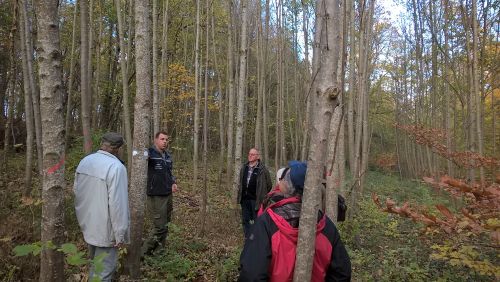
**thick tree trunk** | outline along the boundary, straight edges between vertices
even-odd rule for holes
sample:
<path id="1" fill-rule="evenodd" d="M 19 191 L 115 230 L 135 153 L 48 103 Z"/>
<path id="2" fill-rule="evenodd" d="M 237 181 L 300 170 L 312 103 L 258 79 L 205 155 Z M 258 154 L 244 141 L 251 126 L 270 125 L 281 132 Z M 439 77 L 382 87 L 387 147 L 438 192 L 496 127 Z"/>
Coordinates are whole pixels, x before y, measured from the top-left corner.
<path id="1" fill-rule="evenodd" d="M 128 271 L 132 279 L 136 279 L 140 278 L 140 260 L 143 228 L 145 204 L 146 195 L 145 190 L 147 179 L 147 158 L 150 132 L 151 114 L 152 109 L 151 104 L 151 38 L 150 34 L 151 30 L 151 9 L 148 1 L 135 1 L 135 26 L 136 30 L 135 37 L 136 79 L 136 83 L 137 87 L 134 108 L 134 127 L 132 156 L 133 154 L 131 178 L 129 193 L 131 216 L 131 243 L 128 254 Z"/>
<path id="2" fill-rule="evenodd" d="M 316 223 L 320 200 L 320 187 L 326 159 L 330 125 L 333 112 L 338 104 L 338 98 L 341 91 L 337 79 L 338 66 L 342 50 L 341 46 L 342 42 L 341 37 L 342 30 L 340 22 L 342 18 L 340 1 L 324 1 L 319 0 L 316 4 L 318 8 L 316 20 L 321 22 L 320 28 L 316 30 L 320 37 L 319 52 L 315 54 L 320 56 L 317 61 L 321 64 L 318 68 L 317 79 L 313 92 L 316 96 L 313 107 L 315 115 L 311 135 L 311 142 L 308 161 L 308 166 L 305 183 L 297 249 L 297 257 L 294 274 L 294 281 L 310 281 L 312 270 L 316 232 Z"/>
<path id="3" fill-rule="evenodd" d="M 60 50 L 58 5 L 58 1 L 36 1 L 38 35 L 39 74 L 41 101 L 40 105 L 42 119 L 43 145 L 43 181 L 42 198 L 41 241 L 45 244 L 50 241 L 57 246 L 64 242 L 64 191 L 66 184 L 64 177 L 65 172 L 64 141 L 64 128 L 62 92 L 62 58 Z M 41 254 L 41 260 L 40 281 L 64 281 L 64 267 L 63 254 L 57 250 L 49 249 L 44 249 Z"/>

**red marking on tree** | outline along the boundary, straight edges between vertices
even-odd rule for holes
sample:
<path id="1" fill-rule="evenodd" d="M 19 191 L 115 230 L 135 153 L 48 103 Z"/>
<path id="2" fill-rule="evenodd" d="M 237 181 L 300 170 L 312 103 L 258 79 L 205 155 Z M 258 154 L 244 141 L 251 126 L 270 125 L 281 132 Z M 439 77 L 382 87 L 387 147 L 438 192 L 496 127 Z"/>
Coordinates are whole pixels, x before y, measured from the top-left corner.
<path id="1" fill-rule="evenodd" d="M 59 170 L 64 164 L 65 162 L 65 157 L 63 154 L 62 156 L 58 163 L 57 163 L 53 166 L 47 169 L 47 174 L 52 174 Z"/>

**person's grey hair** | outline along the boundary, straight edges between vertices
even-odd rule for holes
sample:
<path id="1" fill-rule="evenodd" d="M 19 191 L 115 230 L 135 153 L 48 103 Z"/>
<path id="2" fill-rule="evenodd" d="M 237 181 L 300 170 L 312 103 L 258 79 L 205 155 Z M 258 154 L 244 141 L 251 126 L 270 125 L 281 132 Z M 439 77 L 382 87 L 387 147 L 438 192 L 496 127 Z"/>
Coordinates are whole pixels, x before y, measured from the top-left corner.
<path id="1" fill-rule="evenodd" d="M 286 172 L 285 176 L 283 177 L 282 181 L 286 181 L 285 182 L 287 186 L 287 190 L 286 194 L 291 196 L 297 194 L 297 191 L 294 186 L 291 180 L 290 174 L 290 170 L 289 168 Z"/>

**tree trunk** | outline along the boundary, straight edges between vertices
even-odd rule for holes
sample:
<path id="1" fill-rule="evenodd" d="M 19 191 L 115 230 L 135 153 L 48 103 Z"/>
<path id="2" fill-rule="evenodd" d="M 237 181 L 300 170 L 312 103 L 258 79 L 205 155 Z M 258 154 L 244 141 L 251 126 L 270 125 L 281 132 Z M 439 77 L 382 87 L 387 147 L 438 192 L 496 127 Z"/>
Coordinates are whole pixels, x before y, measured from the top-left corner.
<path id="1" fill-rule="evenodd" d="M 119 35 L 120 57 L 120 67 L 122 79 L 122 93 L 123 97 L 122 101 L 123 111 L 123 116 L 125 131 L 125 137 L 127 141 L 127 162 L 129 169 L 132 164 L 132 135 L 130 119 L 129 92 L 128 77 L 128 72 L 127 63 L 131 58 L 127 56 L 124 39 L 124 26 L 121 8 L 121 0 L 115 0 L 116 9 L 117 11 L 118 27 Z M 128 39 L 131 41 L 131 38 Z M 129 173 L 130 176 L 130 170 Z"/>
<path id="2" fill-rule="evenodd" d="M 244 117 L 245 97 L 246 75 L 247 45 L 247 0 L 240 0 L 241 10 L 241 25 L 240 40 L 239 63 L 239 70 L 238 93 L 236 125 L 235 146 L 235 155 L 233 177 L 233 185 L 232 194 L 233 204 L 237 203 L 237 198 L 240 173 L 240 166 L 242 162 L 243 129 Z"/>
<path id="3" fill-rule="evenodd" d="M 315 95 L 313 111 L 315 115 L 311 135 L 311 143 L 309 151 L 308 166 L 305 182 L 297 248 L 297 252 L 294 275 L 294 281 L 310 281 L 311 279 L 316 233 L 316 223 L 320 200 L 320 182 L 325 164 L 330 125 L 333 112 L 338 104 L 338 96 L 340 92 L 337 73 L 342 50 L 341 29 L 341 5 L 340 1 L 319 1 L 317 3 L 317 12 L 316 21 L 321 21 L 320 28 L 315 32 L 319 33 L 320 52 L 316 52 L 320 66 L 318 66 L 317 81 L 314 88 Z"/>
<path id="4" fill-rule="evenodd" d="M 41 240 L 44 245 L 49 241 L 58 246 L 64 242 L 64 191 L 66 184 L 64 177 L 65 173 L 64 140 L 64 119 L 62 95 L 62 57 L 60 53 L 58 3 L 57 1 L 35 1 L 37 14 L 39 69 L 39 78 L 40 84 L 42 127 L 44 145 L 43 150 L 43 178 L 42 199 Z M 64 264 L 62 252 L 52 249 L 44 249 L 41 254 L 40 281 L 64 281 Z"/>
<path id="5" fill-rule="evenodd" d="M 3 158 L 2 165 L 5 170 L 7 166 L 9 152 L 12 148 L 10 140 L 10 136 L 13 125 L 14 101 L 14 91 L 16 84 L 16 65 L 14 53 L 15 39 L 16 28 L 18 19 L 18 2 L 13 0 L 12 13 L 13 15 L 11 28 L 9 34 L 9 40 L 8 44 L 9 50 L 9 72 L 7 72 L 7 82 L 6 95 L 7 103 L 8 107 L 6 111 L 6 121 L 4 131 L 4 137 Z"/>
<path id="6" fill-rule="evenodd" d="M 302 121 L 302 126 L 301 128 L 303 133 L 302 138 L 301 152 L 300 159 L 304 161 L 307 157 L 308 142 L 309 138 L 309 133 L 311 117 L 311 109 L 310 94 L 311 76 L 309 58 L 309 40 L 308 33 L 309 24 L 308 5 L 305 0 L 302 0 L 302 14 L 303 18 L 302 31 L 304 38 L 304 56 L 305 60 L 304 85 L 304 93 L 306 108 L 304 116 L 304 121 Z"/>
<path id="7" fill-rule="evenodd" d="M 42 162 L 43 156 L 42 131 L 40 109 L 40 96 L 35 76 L 34 59 L 34 52 L 32 30 L 33 29 L 31 20 L 30 13 L 33 13 L 30 2 L 24 2 L 24 7 L 26 12 L 25 33 L 26 39 L 25 43 L 26 45 L 26 49 L 29 50 L 27 54 L 27 60 L 28 74 L 32 99 L 33 105 L 33 109 L 35 129 L 37 154 L 37 161 L 39 176 L 43 175 L 43 166 Z"/>
<path id="8" fill-rule="evenodd" d="M 71 125 L 73 122 L 72 118 L 73 96 L 72 98 L 73 84 L 75 75 L 74 73 L 75 61 L 74 57 L 76 42 L 76 34 L 77 30 L 76 29 L 77 14 L 78 8 L 77 10 L 78 5 L 75 3 L 74 7 L 73 18 L 72 41 L 71 45 L 70 60 L 70 70 L 68 82 L 66 89 L 67 95 L 66 111 L 65 122 L 65 150 L 66 154 L 68 153 L 70 140 Z"/>
<path id="9" fill-rule="evenodd" d="M 354 0 L 347 0 L 346 3 L 349 12 L 348 12 L 350 19 L 346 24 L 349 24 L 349 49 L 350 47 L 349 56 L 349 94 L 347 104 L 348 111 L 347 109 L 348 145 L 349 167 L 352 177 L 355 178 L 355 156 L 356 150 L 355 145 L 355 132 L 354 127 L 355 123 L 354 118 L 354 108 L 355 92 L 356 62 L 355 58 L 356 54 L 356 46 L 355 23 L 355 19 L 354 15 L 355 9 L 355 5 Z"/>
<path id="10" fill-rule="evenodd" d="M 227 179 L 232 179 L 233 163 L 234 165 L 233 155 L 234 119 L 234 95 L 234 74 L 233 51 L 233 17 L 234 19 L 233 13 L 232 0 L 227 0 L 227 7 L 229 16 L 228 25 L 228 40 L 227 44 L 228 83 L 227 89 L 228 97 L 228 120 L 227 137 L 228 141 L 227 150 Z"/>
<path id="11" fill-rule="evenodd" d="M 206 1 L 206 47 L 205 65 L 204 78 L 204 107 L 203 130 L 203 182 L 202 199 L 202 203 L 200 211 L 200 236 L 204 236 L 205 232 L 205 225 L 206 225 L 208 197 L 207 192 L 208 189 L 207 184 L 208 164 L 207 160 L 208 156 L 208 89 L 209 83 L 208 79 L 209 49 L 209 25 L 210 21 L 209 2 L 211 1 Z"/>
<path id="12" fill-rule="evenodd" d="M 81 81 L 80 85 L 81 93 L 81 117 L 83 134 L 84 150 L 85 154 L 90 154 L 92 150 L 91 125 L 91 111 L 90 102 L 91 92 L 90 87 L 89 64 L 90 60 L 89 51 L 89 25 L 88 21 L 89 17 L 88 4 L 88 0 L 79 0 L 80 2 L 81 39 L 80 40 L 81 44 L 80 51 L 80 59 L 81 73 L 80 71 Z"/>
<path id="13" fill-rule="evenodd" d="M 135 26 L 136 30 L 135 37 L 136 79 L 136 95 L 134 107 L 134 127 L 133 138 L 131 182 L 129 192 L 131 216 L 131 243 L 128 254 L 128 271 L 132 279 L 137 279 L 141 277 L 140 268 L 140 260 L 143 228 L 145 200 L 146 198 L 145 189 L 147 181 L 147 158 L 150 132 L 151 114 L 152 109 L 151 104 L 151 57 L 150 53 L 151 47 L 151 9 L 148 1 L 135 1 Z"/>
<path id="14" fill-rule="evenodd" d="M 152 13 L 152 59 L 153 93 L 153 134 L 159 131 L 160 127 L 160 100 L 159 96 L 158 73 L 158 41 L 157 36 L 158 30 L 157 32 L 158 12 L 158 0 L 152 0 L 153 4 Z"/>
<path id="15" fill-rule="evenodd" d="M 219 188 L 222 184 L 222 179 L 224 163 L 225 149 L 224 126 L 225 126 L 224 117 L 224 105 L 223 100 L 224 98 L 222 93 L 221 82 L 221 75 L 218 68 L 218 63 L 216 51 L 215 30 L 215 19 L 213 5 L 212 3 L 211 18 L 211 30 L 213 53 L 213 59 L 214 69 L 217 76 L 217 90 L 219 97 L 218 96 L 219 116 L 218 114 L 219 122 L 219 139 L 220 149 L 219 154 L 220 152 L 219 161 L 220 165 L 219 166 L 218 178 Z M 207 39 L 208 42 L 208 36 Z"/>
<path id="16" fill-rule="evenodd" d="M 32 188 L 32 176 L 33 154 L 34 126 L 33 113 L 32 94 L 29 80 L 28 63 L 27 63 L 29 55 L 26 42 L 27 35 L 26 32 L 28 26 L 27 11 L 26 7 L 27 3 L 22 0 L 19 1 L 20 7 L 20 17 L 19 24 L 21 47 L 22 65 L 24 93 L 24 97 L 26 128 L 26 154 L 25 175 L 24 184 L 25 186 L 23 196 L 28 197 L 30 196 Z"/>
<path id="17" fill-rule="evenodd" d="M 164 82 L 167 78 L 168 74 L 168 66 L 167 62 L 168 56 L 167 52 L 168 48 L 168 26 L 169 26 L 168 22 L 169 16 L 168 18 L 169 6 L 169 0 L 164 1 L 163 14 L 163 20 L 162 38 L 161 47 L 162 45 L 161 54 L 161 59 L 160 76 L 159 80 Z M 160 99 L 159 104 L 160 108 L 165 101 L 166 95 L 167 95 L 166 91 L 166 87 L 160 87 Z M 162 119 L 160 122 L 160 125 L 163 130 L 168 130 L 167 125 L 167 121 Z M 162 116 L 160 112 L 160 119 Z"/>
<path id="18" fill-rule="evenodd" d="M 195 107 L 194 112 L 193 145 L 193 187 L 197 187 L 198 169 L 198 155 L 199 123 L 200 102 L 199 93 L 199 58 L 200 24 L 200 0 L 196 0 L 196 30 L 195 53 L 195 60 L 194 64 L 195 68 Z"/>
<path id="19" fill-rule="evenodd" d="M 481 97 L 480 86 L 479 84 L 480 80 L 479 76 L 480 74 L 479 61 L 478 56 L 479 58 L 478 44 L 479 46 L 479 36 L 477 16 L 477 5 L 476 0 L 471 0 L 472 2 L 471 27 L 472 25 L 472 85 L 473 85 L 472 89 L 473 101 L 470 102 L 474 104 L 475 125 L 476 135 L 477 153 L 478 151 L 479 155 L 483 155 L 484 151 L 482 127 L 481 102 L 482 101 Z M 485 186 L 485 180 L 484 167 L 480 166 L 479 169 L 480 182 L 481 186 Z"/>

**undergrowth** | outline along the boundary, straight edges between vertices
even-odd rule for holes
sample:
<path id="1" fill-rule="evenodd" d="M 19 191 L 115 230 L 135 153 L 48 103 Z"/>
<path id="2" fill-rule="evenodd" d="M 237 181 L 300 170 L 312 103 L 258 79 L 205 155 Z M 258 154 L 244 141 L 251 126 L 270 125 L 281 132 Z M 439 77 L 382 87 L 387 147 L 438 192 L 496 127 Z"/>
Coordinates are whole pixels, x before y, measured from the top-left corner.
<path id="1" fill-rule="evenodd" d="M 418 182 L 405 180 L 401 180 L 397 177 L 379 172 L 368 172 L 366 182 L 365 193 L 359 202 L 359 209 L 355 214 L 354 219 L 338 224 L 342 238 L 348 249 L 351 259 L 353 270 L 353 280 L 362 281 L 492 281 L 493 277 L 481 274 L 473 269 L 457 265 L 453 265 L 430 258 L 433 252 L 432 245 L 444 243 L 446 238 L 439 234 L 425 234 L 422 230 L 422 226 L 397 216 L 380 211 L 370 198 L 371 193 L 375 192 L 383 199 L 389 196 L 399 202 L 408 201 L 417 205 L 431 207 L 439 203 L 444 204 L 451 209 L 460 209 L 461 202 L 452 200 L 445 194 L 437 192 Z"/>
<path id="2" fill-rule="evenodd" d="M 363 197 L 359 199 L 359 206 L 353 218 L 338 224 L 342 239 L 349 252 L 353 269 L 353 281 L 492 281 L 492 277 L 481 274 L 477 271 L 461 264 L 455 265 L 430 257 L 437 250 L 442 250 L 450 238 L 437 234 L 426 234 L 422 232 L 422 226 L 379 210 L 369 197 L 373 191 L 383 199 L 390 197 L 400 203 L 406 201 L 419 206 L 431 206 L 440 203 L 455 211 L 460 209 L 461 201 L 452 199 L 445 193 L 434 190 L 417 181 L 400 180 L 397 176 L 373 171 L 368 173 Z M 222 183 L 218 183 L 219 164 L 213 162 L 208 168 L 208 191 L 207 222 L 200 222 L 199 213 L 202 200 L 202 171 L 197 186 L 192 186 L 192 165 L 174 160 L 174 173 L 177 178 L 180 191 L 174 194 L 174 212 L 165 247 L 145 259 L 142 266 L 142 272 L 146 281 L 236 281 L 238 276 L 239 256 L 244 242 L 238 211 L 231 210 L 230 186 L 222 176 Z M 17 245 L 40 241 L 40 220 L 41 208 L 39 180 L 35 177 L 32 204 L 22 205 L 21 200 L 24 165 L 23 155 L 18 154 L 9 161 L 8 168 L 0 180 L 0 194 L 2 202 L 0 209 L 0 281 L 17 281 L 38 279 L 39 259 L 32 257 L 22 259 L 13 257 L 12 249 Z M 66 158 L 65 218 L 66 242 L 75 243 L 79 251 L 86 251 L 86 245 L 82 238 L 74 213 L 72 188 L 74 171 L 83 155 L 81 151 L 81 140 L 75 140 L 77 143 Z M 66 267 L 67 278 L 76 277 L 85 277 L 86 267 L 76 268 Z M 478 256 L 489 257 L 494 265 L 498 265 L 498 255 L 479 251 L 474 249 Z M 149 231 L 150 223 L 146 216 L 144 238 Z M 201 235 L 201 226 L 206 227 Z M 349 212 L 355 210 L 350 205 Z"/>

